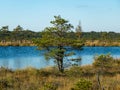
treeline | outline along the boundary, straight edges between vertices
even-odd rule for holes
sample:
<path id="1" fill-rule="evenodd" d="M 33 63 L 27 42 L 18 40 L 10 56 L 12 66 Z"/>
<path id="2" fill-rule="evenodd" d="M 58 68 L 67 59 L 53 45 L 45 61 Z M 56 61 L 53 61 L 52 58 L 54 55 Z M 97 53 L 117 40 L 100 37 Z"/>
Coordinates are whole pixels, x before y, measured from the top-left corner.
<path id="1" fill-rule="evenodd" d="M 40 33 L 29 30 L 25 30 L 19 25 L 14 29 L 12 30 L 14 31 L 9 31 L 9 30 L 8 26 L 3 26 L 0 30 L 0 40 L 8 41 L 12 41 L 23 40 L 30 40 L 34 38 L 39 38 L 41 36 Z"/>
<path id="2" fill-rule="evenodd" d="M 88 40 L 99 40 L 104 41 L 102 40 L 115 41 L 120 41 L 120 33 L 110 32 L 96 32 L 92 31 L 90 32 L 84 32 L 82 36 L 83 39 Z"/>
<path id="3" fill-rule="evenodd" d="M 112 32 L 97 32 L 91 31 L 93 32 L 84 32 L 82 35 L 82 39 L 86 40 L 85 41 L 85 45 L 88 46 L 120 46 L 120 33 Z"/>
<path id="4" fill-rule="evenodd" d="M 0 46 L 28 46 L 33 45 L 32 40 L 34 38 L 40 38 L 41 37 L 40 33 L 29 30 L 24 30 L 19 24 L 18 26 L 11 31 L 10 31 L 8 26 L 3 26 L 0 30 Z"/>
<path id="5" fill-rule="evenodd" d="M 35 32 L 31 30 L 24 30 L 19 24 L 18 26 L 11 31 L 10 31 L 8 26 L 5 26 L 1 27 L 0 32 L 0 46 L 20 46 L 18 45 L 23 46 L 28 46 L 33 45 L 32 41 L 35 37 L 35 39 L 37 38 L 41 38 L 42 33 L 40 32 Z M 120 33 L 112 32 L 98 32 L 93 31 L 89 32 L 82 32 L 80 38 L 81 39 L 84 41 L 86 46 L 120 46 Z M 68 36 L 73 38 L 77 38 L 76 35 L 76 33 L 74 32 L 70 32 L 69 34 L 68 32 Z"/>

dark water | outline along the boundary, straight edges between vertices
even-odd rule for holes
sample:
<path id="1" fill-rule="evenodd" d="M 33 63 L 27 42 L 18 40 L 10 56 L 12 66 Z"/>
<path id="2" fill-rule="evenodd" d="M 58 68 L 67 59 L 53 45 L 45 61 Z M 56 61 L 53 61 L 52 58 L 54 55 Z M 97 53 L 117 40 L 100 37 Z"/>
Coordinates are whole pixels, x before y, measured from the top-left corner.
<path id="1" fill-rule="evenodd" d="M 0 47 L 0 67 L 2 66 L 12 69 L 20 69 L 28 67 L 42 68 L 48 66 L 54 65 L 53 61 L 52 60 L 50 61 L 46 61 L 42 53 L 44 51 L 40 51 L 36 50 L 36 47 L 14 47 L 8 46 L 10 47 Z M 82 58 L 82 65 L 89 64 L 90 64 L 93 62 L 93 58 L 96 54 L 100 55 L 98 54 L 103 54 L 110 53 L 113 57 L 118 58 L 120 57 L 120 47 L 84 47 L 84 48 L 81 52 L 77 52 L 77 54 L 79 54 Z"/>

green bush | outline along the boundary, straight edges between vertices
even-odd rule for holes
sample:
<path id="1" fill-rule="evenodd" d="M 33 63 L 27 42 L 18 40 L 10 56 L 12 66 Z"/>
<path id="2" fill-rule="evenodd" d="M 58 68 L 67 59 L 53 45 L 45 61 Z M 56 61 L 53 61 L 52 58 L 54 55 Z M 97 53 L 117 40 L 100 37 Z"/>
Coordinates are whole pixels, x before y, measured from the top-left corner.
<path id="1" fill-rule="evenodd" d="M 58 86 L 56 83 L 52 82 L 48 82 L 44 84 L 44 86 L 43 90 L 57 90 Z"/>
<path id="2" fill-rule="evenodd" d="M 82 74 L 82 68 L 77 66 L 74 66 L 65 71 L 65 74 L 70 77 L 80 77 Z"/>
<path id="3" fill-rule="evenodd" d="M 72 89 L 71 87 L 71 90 L 91 90 L 92 86 L 92 85 L 91 81 L 84 79 L 80 79 L 75 85 Z"/>

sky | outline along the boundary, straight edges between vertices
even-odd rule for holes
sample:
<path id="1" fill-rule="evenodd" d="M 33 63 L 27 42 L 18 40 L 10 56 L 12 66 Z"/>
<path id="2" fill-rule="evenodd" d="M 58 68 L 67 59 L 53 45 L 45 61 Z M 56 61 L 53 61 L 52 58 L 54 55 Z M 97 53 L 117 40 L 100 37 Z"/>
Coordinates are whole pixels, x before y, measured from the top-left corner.
<path id="1" fill-rule="evenodd" d="M 67 19 L 75 28 L 78 24 L 80 20 L 82 28 L 82 29 L 84 32 L 95 31 L 99 32 L 100 31 L 109 31 L 120 32 L 120 0 L 0 0 L 0 27 L 8 25 L 11 31 L 12 30 L 18 25 L 22 26 L 24 29 L 28 29 L 34 31 L 40 31 L 44 30 L 45 27 L 51 26 L 50 21 L 53 20 L 54 20 L 54 16 L 61 15 L 61 17 Z"/>

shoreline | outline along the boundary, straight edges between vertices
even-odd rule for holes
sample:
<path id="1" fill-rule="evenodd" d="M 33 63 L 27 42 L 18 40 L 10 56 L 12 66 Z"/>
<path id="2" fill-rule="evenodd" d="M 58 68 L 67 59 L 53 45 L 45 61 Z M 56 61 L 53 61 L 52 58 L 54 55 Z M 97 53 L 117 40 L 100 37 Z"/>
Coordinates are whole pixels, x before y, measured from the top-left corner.
<path id="1" fill-rule="evenodd" d="M 84 42 L 84 46 L 87 47 L 119 47 L 120 45 L 120 41 L 108 41 L 94 40 L 90 41 L 92 40 L 85 40 Z M 21 40 L 13 41 L 15 40 L 7 41 L 3 41 L 5 40 L 1 41 L 0 42 L 0 46 L 36 46 L 32 40 Z"/>

